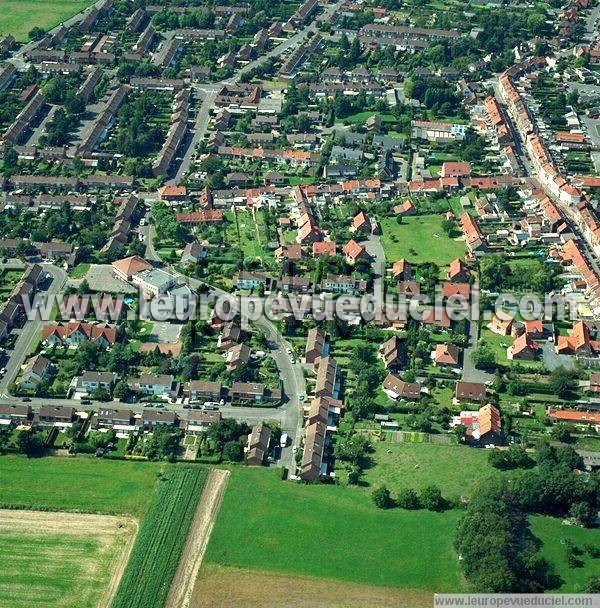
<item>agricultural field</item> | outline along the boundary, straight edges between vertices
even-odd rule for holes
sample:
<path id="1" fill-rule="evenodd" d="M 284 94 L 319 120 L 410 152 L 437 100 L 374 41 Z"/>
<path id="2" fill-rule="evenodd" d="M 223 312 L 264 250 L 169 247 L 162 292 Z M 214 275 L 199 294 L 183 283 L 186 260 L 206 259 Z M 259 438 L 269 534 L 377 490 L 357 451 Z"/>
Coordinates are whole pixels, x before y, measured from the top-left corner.
<path id="1" fill-rule="evenodd" d="M 386 588 L 390 587 L 401 588 L 403 592 L 462 591 L 464 584 L 452 545 L 454 530 L 461 513 L 457 509 L 438 514 L 429 511 L 379 510 L 375 508 L 368 494 L 359 488 L 327 485 L 321 486 L 298 485 L 282 482 L 277 471 L 249 469 L 233 469 L 205 558 L 205 564 L 254 569 L 294 576 L 305 576 Z M 435 570 L 421 567 L 427 563 L 436 563 Z"/>
<path id="2" fill-rule="evenodd" d="M 0 505 L 5 506 L 62 511 L 97 512 L 109 514 L 128 514 L 138 518 L 144 515 L 148 509 L 157 477 L 166 465 L 144 462 L 112 461 L 81 457 L 76 459 L 56 458 L 28 459 L 22 456 L 0 456 L 2 471 L 2 483 L 0 487 Z"/>
<path id="3" fill-rule="evenodd" d="M 364 585 L 325 579 L 294 575 L 289 575 L 222 566 L 214 564 L 204 564 L 198 577 L 191 605 L 195 608 L 213 608 L 217 606 L 228 606 L 228 608 L 245 608 L 256 605 L 258 597 L 264 602 L 268 597 L 269 606 L 280 606 L 309 607 L 320 606 L 330 608 L 363 608 L 367 606 L 374 608 L 430 608 L 432 599 L 431 592 Z"/>
<path id="4" fill-rule="evenodd" d="M 57 608 L 104 608 L 109 606 L 117 584 L 127 560 L 128 552 L 136 530 L 136 522 L 130 518 L 99 515 L 9 510 L 0 511 L 0 559 L 3 565 L 3 575 L 0 581 L 0 605 L 15 608 L 28 608 L 46 606 Z"/>
<path id="5" fill-rule="evenodd" d="M 422 215 L 405 217 L 400 225 L 395 218 L 383 218 L 380 223 L 381 233 L 381 241 L 388 262 L 393 262 L 405 258 L 413 263 L 433 262 L 441 266 L 446 266 L 455 258 L 464 256 L 465 250 L 465 241 L 449 238 L 442 228 L 443 215 Z"/>
<path id="6" fill-rule="evenodd" d="M 185 543 L 207 475 L 206 470 L 195 467 L 177 467 L 170 468 L 159 480 L 148 512 L 142 523 L 130 558 L 116 595 L 112 608 L 159 608 L 163 607 Z"/>
<path id="7" fill-rule="evenodd" d="M 64 0 L 49 2 L 42 0 L 0 0 L 0 36 L 11 34 L 20 42 L 27 42 L 28 34 L 34 27 L 40 27 L 46 30 L 50 29 L 80 12 L 92 4 L 93 0 Z"/>

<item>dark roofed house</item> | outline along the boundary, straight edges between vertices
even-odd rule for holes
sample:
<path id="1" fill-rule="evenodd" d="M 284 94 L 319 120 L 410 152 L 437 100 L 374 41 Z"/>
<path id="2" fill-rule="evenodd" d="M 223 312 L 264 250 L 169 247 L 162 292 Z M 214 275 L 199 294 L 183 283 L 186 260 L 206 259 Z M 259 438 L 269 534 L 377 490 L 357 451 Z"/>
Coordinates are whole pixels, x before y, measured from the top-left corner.
<path id="1" fill-rule="evenodd" d="M 42 406 L 34 418 L 40 426 L 65 426 L 70 425 L 75 419 L 75 408 L 59 406 Z"/>
<path id="2" fill-rule="evenodd" d="M 326 466 L 324 459 L 326 444 L 326 437 L 327 427 L 325 423 L 318 421 L 306 427 L 306 435 L 304 445 L 304 450 L 300 468 L 300 475 L 303 480 L 313 482 L 319 481 L 326 472 Z"/>
<path id="3" fill-rule="evenodd" d="M 308 333 L 305 351 L 305 362 L 308 364 L 315 364 L 315 362 L 325 354 L 326 342 L 325 334 L 317 328 L 311 328 Z"/>
<path id="4" fill-rule="evenodd" d="M 485 401 L 486 397 L 486 384 L 474 382 L 458 381 L 456 385 L 455 393 L 455 397 L 458 401 L 481 402 Z"/>
<path id="5" fill-rule="evenodd" d="M 177 413 L 170 411 L 148 409 L 144 409 L 142 415 L 142 425 L 145 430 L 151 430 L 156 427 L 162 425 L 174 427 L 178 421 Z"/>
<path id="6" fill-rule="evenodd" d="M 0 426 L 16 425 L 25 424 L 28 422 L 31 412 L 30 406 L 17 404 L 13 405 L 5 404 L 0 404 Z"/>
<path id="7" fill-rule="evenodd" d="M 402 380 L 396 376 L 389 374 L 382 383 L 382 389 L 390 398 L 395 399 L 417 400 L 420 399 L 421 393 L 421 385 L 415 382 L 411 383 Z"/>
<path id="8" fill-rule="evenodd" d="M 248 436 L 248 444 L 246 450 L 246 464 L 253 466 L 260 466 L 264 464 L 268 450 L 271 436 L 271 430 L 267 425 L 261 422 L 254 426 L 251 433 Z"/>

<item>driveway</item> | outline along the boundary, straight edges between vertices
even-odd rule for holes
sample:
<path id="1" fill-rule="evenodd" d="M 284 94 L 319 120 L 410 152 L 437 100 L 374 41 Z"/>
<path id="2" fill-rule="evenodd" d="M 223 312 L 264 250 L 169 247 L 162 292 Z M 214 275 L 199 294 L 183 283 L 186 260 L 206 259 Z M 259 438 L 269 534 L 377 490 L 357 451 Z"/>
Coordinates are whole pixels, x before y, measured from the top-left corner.
<path id="1" fill-rule="evenodd" d="M 468 342 L 463 354 L 463 362 L 462 379 L 463 381 L 484 383 L 493 379 L 493 374 L 476 368 L 472 361 L 471 356 L 472 352 L 477 348 L 478 340 L 478 322 L 472 321 L 468 321 Z"/>
<path id="2" fill-rule="evenodd" d="M 544 342 L 542 349 L 542 356 L 545 366 L 551 371 L 560 366 L 570 369 L 574 368 L 575 357 L 557 354 L 554 348 L 554 343 L 548 342 Z"/>

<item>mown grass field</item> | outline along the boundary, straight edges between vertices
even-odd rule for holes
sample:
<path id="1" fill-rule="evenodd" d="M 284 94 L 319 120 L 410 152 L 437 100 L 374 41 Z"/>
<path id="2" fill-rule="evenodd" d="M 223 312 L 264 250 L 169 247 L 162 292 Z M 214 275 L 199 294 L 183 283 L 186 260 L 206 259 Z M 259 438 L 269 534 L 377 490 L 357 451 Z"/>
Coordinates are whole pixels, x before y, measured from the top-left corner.
<path id="1" fill-rule="evenodd" d="M 420 443 L 406 443 L 374 442 L 373 466 L 364 471 L 364 480 L 369 486 L 369 490 L 384 484 L 394 493 L 405 488 L 411 488 L 417 491 L 424 486 L 432 484 L 437 485 L 446 499 L 456 500 L 465 495 L 469 495 L 476 483 L 482 479 L 499 473 L 488 462 L 488 452 L 463 446 L 451 446 Z"/>
<path id="2" fill-rule="evenodd" d="M 158 474 L 164 469 L 164 465 L 144 462 L 113 461 L 79 457 L 74 459 L 56 458 L 29 459 L 19 456 L 1 456 L 2 481 L 0 488 L 0 504 L 25 508 L 109 513 L 114 514 L 129 514 L 139 518 L 145 514 L 150 503 Z"/>
<path id="3" fill-rule="evenodd" d="M 233 469 L 205 558 L 205 562 L 288 574 L 346 581 L 370 585 L 429 591 L 461 591 L 464 587 L 457 558 L 452 547 L 454 530 L 461 513 L 455 510 L 442 513 L 424 511 L 380 510 L 373 505 L 370 496 L 361 489 L 338 486 L 314 486 L 298 485 L 281 481 L 277 470 Z M 423 567 L 427 563 L 436 567 Z"/>
<path id="4" fill-rule="evenodd" d="M 143 521 L 113 604 L 113 608 L 163 608 L 170 587 L 172 582 L 207 475 L 206 470 L 195 467 L 170 467 L 159 481 L 149 510 Z"/>
<path id="5" fill-rule="evenodd" d="M 542 516 L 529 517 L 531 533 L 543 543 L 540 553 L 545 558 L 553 565 L 555 573 L 559 575 L 563 583 L 552 592 L 575 593 L 584 591 L 587 578 L 593 575 L 600 575 L 600 558 L 593 559 L 583 550 L 586 544 L 594 545 L 596 548 L 600 547 L 600 529 L 585 529 L 577 526 L 563 525 L 561 519 Z M 577 556 L 582 566 L 573 568 L 568 565 L 565 548 L 565 539 L 570 539 L 575 547 L 582 551 L 582 554 Z"/>
<path id="6" fill-rule="evenodd" d="M 11 33 L 19 42 L 27 42 L 28 34 L 35 26 L 48 30 L 76 14 L 92 4 L 93 0 L 0 0 L 0 37 Z"/>
<path id="7" fill-rule="evenodd" d="M 381 232 L 381 241 L 387 259 L 389 263 L 405 258 L 414 263 L 433 262 L 441 266 L 446 266 L 455 258 L 464 256 L 465 250 L 465 241 L 451 239 L 442 229 L 443 215 L 435 215 L 410 216 L 403 219 L 402 223 L 398 224 L 395 218 L 385 218 L 380 222 Z"/>

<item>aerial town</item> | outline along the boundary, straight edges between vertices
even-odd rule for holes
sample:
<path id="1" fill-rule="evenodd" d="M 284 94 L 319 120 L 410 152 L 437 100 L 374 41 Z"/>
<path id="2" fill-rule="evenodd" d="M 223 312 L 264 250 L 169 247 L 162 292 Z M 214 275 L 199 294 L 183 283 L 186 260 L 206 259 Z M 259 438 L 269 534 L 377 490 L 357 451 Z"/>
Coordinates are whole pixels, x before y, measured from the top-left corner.
<path id="1" fill-rule="evenodd" d="M 193 608 L 294 606 L 344 608 L 449 605 L 454 594 L 583 594 L 600 599 L 600 491 L 600 2 L 596 0 L 273 0 L 162 0 L 59 0 L 42 7 L 36 0 L 0 1 L 0 416 L 0 561 L 11 565 L 0 583 L 0 607 L 121 608 Z"/>

